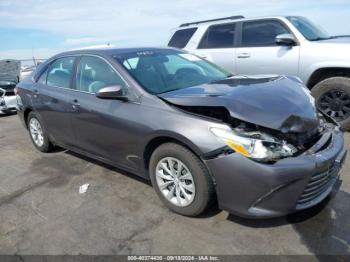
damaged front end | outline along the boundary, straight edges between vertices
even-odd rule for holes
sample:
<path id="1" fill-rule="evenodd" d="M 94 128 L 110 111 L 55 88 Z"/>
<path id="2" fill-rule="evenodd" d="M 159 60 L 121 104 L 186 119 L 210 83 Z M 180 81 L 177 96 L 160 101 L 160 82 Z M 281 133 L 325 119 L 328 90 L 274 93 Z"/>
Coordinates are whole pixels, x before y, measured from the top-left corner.
<path id="1" fill-rule="evenodd" d="M 272 162 L 285 157 L 289 157 L 294 155 L 298 150 L 291 144 L 284 140 L 281 140 L 266 133 L 259 131 L 247 131 L 243 126 L 239 128 L 232 129 L 228 127 L 227 129 L 214 127 L 209 130 L 220 139 L 224 141 L 227 145 L 236 152 L 254 160 L 264 162 Z"/>
<path id="2" fill-rule="evenodd" d="M 272 163 L 280 159 L 299 155 L 303 153 L 318 141 L 324 132 L 337 125 L 317 111 L 314 101 L 309 92 L 301 83 L 290 77 L 279 77 L 257 78 L 252 82 L 250 78 L 236 77 L 195 87 L 178 90 L 160 95 L 160 97 L 168 103 L 186 112 L 225 123 L 223 128 L 212 127 L 210 131 L 227 145 L 230 149 L 256 161 L 268 163 Z M 228 152 L 226 147 L 223 151 Z"/>
<path id="3" fill-rule="evenodd" d="M 20 66 L 21 65 L 20 61 L 14 60 L 0 60 L 0 111 L 4 112 L 8 112 L 16 110 L 16 98 L 14 89 L 17 83 L 19 82 Z"/>
<path id="4" fill-rule="evenodd" d="M 335 186 L 347 152 L 344 143 L 343 135 L 336 123 L 316 109 L 314 101 L 309 92 L 301 83 L 289 77 L 257 78 L 252 79 L 237 77 L 203 85 L 169 92 L 159 96 L 170 105 L 184 112 L 211 120 L 212 124 L 208 126 L 210 133 L 220 141 L 220 146 L 214 150 L 204 153 L 201 157 L 214 179 L 219 207 L 232 213 L 246 217 L 273 217 L 280 216 L 313 206 L 319 203 L 328 196 Z"/>
<path id="5" fill-rule="evenodd" d="M 5 113 L 8 112 L 16 110 L 16 104 L 17 104 L 16 100 L 16 96 L 14 95 L 14 91 L 9 90 L 9 91 L 6 90 L 2 88 L 0 88 L 0 111 L 5 112 Z"/>
<path id="6" fill-rule="evenodd" d="M 319 117 L 320 119 L 318 128 L 312 131 L 301 133 L 291 132 L 285 133 L 275 130 L 236 120 L 230 122 L 233 123 L 240 123 L 233 126 L 231 125 L 226 128 L 211 128 L 211 132 L 226 143 L 229 148 L 236 152 L 256 161 L 268 163 L 273 163 L 278 160 L 283 158 L 299 156 L 308 150 L 318 142 L 325 133 L 336 128 L 335 124 L 326 120 L 320 112 Z"/>
<path id="7" fill-rule="evenodd" d="M 192 106 L 190 107 L 176 106 L 183 111 L 203 117 L 206 117 L 227 124 L 220 127 L 213 127 L 209 130 L 221 140 L 226 143 L 226 147 L 205 154 L 204 158 L 214 158 L 221 154 L 227 154 L 236 152 L 255 161 L 267 163 L 273 163 L 280 159 L 298 156 L 304 153 L 318 142 L 325 133 L 337 128 L 337 123 L 323 115 L 321 111 L 318 114 L 318 126 L 313 125 L 308 129 L 301 125 L 301 121 L 295 121 L 295 125 L 291 125 L 292 121 L 288 119 L 286 127 L 279 130 L 272 129 L 230 117 L 229 111 L 222 107 L 198 107 Z M 294 129 L 303 131 L 295 132 Z M 307 121 L 304 125 L 308 126 Z"/>

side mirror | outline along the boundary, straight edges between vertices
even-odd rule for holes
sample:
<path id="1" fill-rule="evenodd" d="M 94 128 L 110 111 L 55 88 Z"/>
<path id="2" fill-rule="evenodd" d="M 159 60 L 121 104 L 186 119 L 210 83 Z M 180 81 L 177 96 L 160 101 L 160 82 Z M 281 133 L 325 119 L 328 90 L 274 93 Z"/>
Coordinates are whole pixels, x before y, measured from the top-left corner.
<path id="1" fill-rule="evenodd" d="M 123 91 L 121 86 L 117 85 L 113 86 L 110 86 L 102 88 L 96 93 L 96 97 L 103 99 L 114 99 L 121 100 L 125 101 L 128 100 L 126 96 L 124 96 Z"/>
<path id="2" fill-rule="evenodd" d="M 296 40 L 292 34 L 279 34 L 281 35 L 277 35 L 275 40 L 277 45 L 293 46 L 296 45 Z"/>

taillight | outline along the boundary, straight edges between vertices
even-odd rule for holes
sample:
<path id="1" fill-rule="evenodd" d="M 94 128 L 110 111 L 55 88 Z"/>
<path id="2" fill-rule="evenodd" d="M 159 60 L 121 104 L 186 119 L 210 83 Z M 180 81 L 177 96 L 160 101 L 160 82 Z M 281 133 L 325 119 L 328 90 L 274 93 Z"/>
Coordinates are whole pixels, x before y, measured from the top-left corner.
<path id="1" fill-rule="evenodd" d="M 15 95 L 19 95 L 19 89 L 17 85 L 14 89 L 14 91 Z"/>

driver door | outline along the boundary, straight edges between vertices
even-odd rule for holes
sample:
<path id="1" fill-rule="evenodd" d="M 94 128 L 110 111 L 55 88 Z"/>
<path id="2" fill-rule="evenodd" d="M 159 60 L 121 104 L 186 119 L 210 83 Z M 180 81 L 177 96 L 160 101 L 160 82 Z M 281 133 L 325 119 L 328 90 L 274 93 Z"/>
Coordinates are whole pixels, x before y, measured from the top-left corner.
<path id="1" fill-rule="evenodd" d="M 280 34 L 288 34 L 290 33 L 286 26 L 276 19 L 270 20 L 263 19 L 254 21 L 243 22 L 242 27 L 241 40 L 239 46 L 236 50 L 236 73 L 247 75 L 262 74 L 298 75 L 300 45 L 290 46 L 276 45 L 276 36 Z"/>
<path id="2" fill-rule="evenodd" d="M 133 128 L 130 128 L 130 111 L 137 110 L 139 106 L 135 103 L 112 99 L 105 99 L 97 98 L 95 94 L 102 88 L 112 86 L 119 85 L 125 90 L 128 88 L 125 82 L 112 66 L 104 59 L 96 56 L 89 56 L 82 56 L 78 63 L 75 78 L 75 95 L 70 99 L 75 108 L 72 120 L 73 129 L 77 139 L 77 148 L 100 159 L 109 161 L 128 168 L 133 168 L 131 162 L 127 160 L 128 152 L 133 150 L 133 146 L 136 140 L 133 134 Z"/>

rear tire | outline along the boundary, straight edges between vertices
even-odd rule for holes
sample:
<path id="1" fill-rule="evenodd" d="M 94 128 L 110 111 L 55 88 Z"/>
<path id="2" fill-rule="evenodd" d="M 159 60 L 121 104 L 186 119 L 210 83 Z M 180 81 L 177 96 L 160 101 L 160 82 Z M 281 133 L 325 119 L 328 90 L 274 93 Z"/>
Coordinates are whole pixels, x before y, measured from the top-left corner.
<path id="1" fill-rule="evenodd" d="M 40 151 L 45 153 L 50 152 L 53 150 L 53 145 L 50 141 L 47 133 L 38 114 L 34 112 L 30 112 L 27 119 L 27 125 L 30 137 L 34 146 Z"/>
<path id="2" fill-rule="evenodd" d="M 312 88 L 311 93 L 315 98 L 318 108 L 338 122 L 341 126 L 343 130 L 350 130 L 350 79 L 345 77 L 332 77 L 326 79 L 322 81 L 317 84 Z"/>
<path id="3" fill-rule="evenodd" d="M 208 207 L 212 205 L 215 199 L 215 193 L 213 181 L 206 167 L 198 157 L 185 147 L 174 143 L 166 143 L 159 146 L 153 153 L 150 160 L 149 171 L 152 184 L 157 194 L 164 204 L 171 210 L 179 214 L 187 216 L 196 216 L 205 211 Z M 165 185 L 169 186 L 163 187 Z M 159 175 L 160 170 L 161 174 Z"/>

